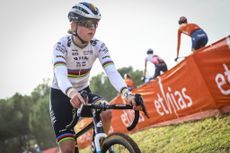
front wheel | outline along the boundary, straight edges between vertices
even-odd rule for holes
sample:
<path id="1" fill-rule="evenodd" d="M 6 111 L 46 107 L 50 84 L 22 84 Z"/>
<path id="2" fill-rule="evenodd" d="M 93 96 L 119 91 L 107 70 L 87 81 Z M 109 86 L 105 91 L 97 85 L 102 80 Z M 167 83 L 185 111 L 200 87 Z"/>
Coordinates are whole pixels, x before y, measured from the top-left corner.
<path id="1" fill-rule="evenodd" d="M 141 153 L 141 152 L 138 146 L 128 135 L 120 133 L 113 133 L 107 137 L 106 138 L 103 142 L 102 147 L 102 153 L 134 153 Z"/>

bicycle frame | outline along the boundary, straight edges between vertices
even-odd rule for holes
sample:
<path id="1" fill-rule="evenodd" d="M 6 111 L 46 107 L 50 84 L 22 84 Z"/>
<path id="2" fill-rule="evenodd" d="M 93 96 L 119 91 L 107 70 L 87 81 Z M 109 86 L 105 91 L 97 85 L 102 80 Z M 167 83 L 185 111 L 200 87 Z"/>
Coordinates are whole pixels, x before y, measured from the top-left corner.
<path id="1" fill-rule="evenodd" d="M 66 128 L 67 130 L 73 128 L 76 124 L 78 121 L 80 117 L 85 117 L 87 116 L 83 116 L 83 112 L 88 111 L 89 111 L 92 113 L 90 117 L 94 118 L 93 119 L 93 121 L 83 129 L 76 133 L 75 135 L 75 139 L 76 139 L 88 131 L 92 128 L 94 129 L 93 138 L 93 142 L 95 146 L 96 150 L 96 152 L 100 153 L 102 148 L 101 149 L 100 141 L 102 138 L 106 138 L 107 136 L 104 131 L 100 115 L 101 112 L 106 110 L 109 109 L 118 109 L 122 110 L 129 109 L 133 109 L 133 106 L 129 104 L 107 104 L 103 103 L 105 104 L 88 104 L 80 105 L 82 106 L 78 109 L 74 109 L 76 110 L 72 120 L 70 124 L 66 126 Z M 135 117 L 132 124 L 128 127 L 127 128 L 129 131 L 133 129 L 137 125 L 139 118 L 139 110 L 134 110 L 135 112 Z M 140 105 L 142 108 L 142 110 L 149 119 L 149 117 L 147 113 L 142 99 L 140 95 L 137 95 L 136 98 L 137 105 Z"/>

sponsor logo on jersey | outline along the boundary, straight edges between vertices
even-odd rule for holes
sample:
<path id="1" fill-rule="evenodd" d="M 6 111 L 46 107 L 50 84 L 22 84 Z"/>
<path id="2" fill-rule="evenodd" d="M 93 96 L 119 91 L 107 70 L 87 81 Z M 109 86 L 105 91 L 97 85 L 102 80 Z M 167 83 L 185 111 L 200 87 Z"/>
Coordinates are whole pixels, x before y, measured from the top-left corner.
<path id="1" fill-rule="evenodd" d="M 59 42 L 58 41 L 56 48 L 56 50 L 62 52 L 64 54 L 66 51 L 66 49 L 64 45 L 63 45 Z"/>

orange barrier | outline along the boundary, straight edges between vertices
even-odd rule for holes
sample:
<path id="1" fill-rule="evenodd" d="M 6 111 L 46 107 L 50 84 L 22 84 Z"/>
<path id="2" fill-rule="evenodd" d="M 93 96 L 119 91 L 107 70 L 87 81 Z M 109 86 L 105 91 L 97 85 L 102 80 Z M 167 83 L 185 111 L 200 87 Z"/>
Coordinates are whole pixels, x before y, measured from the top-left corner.
<path id="1" fill-rule="evenodd" d="M 212 44 L 193 53 L 180 63 L 156 79 L 149 82 L 138 88 L 133 90 L 134 93 L 140 93 L 144 100 L 148 112 L 151 119 L 147 119 L 142 113 L 140 116 L 139 123 L 135 129 L 131 132 L 137 131 L 154 126 L 159 126 L 192 120 L 214 115 L 220 112 L 230 112 L 230 35 Z M 113 110 L 112 126 L 111 131 L 122 132 L 127 132 L 126 127 L 130 125 L 133 117 L 132 111 L 124 110 L 121 111 Z M 85 134 L 77 141 L 81 148 L 87 146 L 91 139 L 91 134 Z M 119 96 L 112 100 L 112 103 L 124 103 L 120 96 Z M 82 126 L 86 124 L 80 124 L 77 126 Z"/>

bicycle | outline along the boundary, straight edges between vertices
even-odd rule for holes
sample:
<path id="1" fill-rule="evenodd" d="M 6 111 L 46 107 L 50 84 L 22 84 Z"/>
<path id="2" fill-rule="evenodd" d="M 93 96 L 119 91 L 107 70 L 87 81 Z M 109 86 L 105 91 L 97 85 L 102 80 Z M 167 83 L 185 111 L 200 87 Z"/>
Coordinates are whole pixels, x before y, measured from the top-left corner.
<path id="1" fill-rule="evenodd" d="M 90 117 L 92 117 L 93 121 L 84 128 L 75 134 L 75 140 L 88 131 L 93 128 L 93 139 L 92 143 L 95 147 L 94 151 L 91 147 L 91 152 L 98 153 L 127 153 L 125 152 L 134 153 L 141 153 L 141 152 L 138 146 L 134 140 L 133 140 L 127 135 L 123 133 L 113 133 L 108 135 L 104 133 L 102 122 L 100 117 L 100 113 L 108 109 L 118 109 L 122 110 L 127 109 L 134 109 L 132 104 L 108 104 L 104 103 L 102 104 L 98 104 L 90 103 L 92 104 L 87 104 L 81 105 L 80 109 L 75 109 L 76 112 L 74 113 L 73 118 L 70 124 L 66 126 L 66 129 L 70 129 L 74 127 L 78 121 L 80 117 L 84 117 L 82 112 L 89 111 L 92 113 Z M 147 118 L 149 118 L 145 107 L 141 95 L 137 94 L 135 96 L 136 106 L 140 107 L 141 109 L 144 113 Z M 128 131 L 134 129 L 138 122 L 139 118 L 139 110 L 135 108 L 134 112 L 135 114 L 134 119 L 132 123 L 129 127 L 127 127 Z M 91 93 L 84 92 L 80 94 L 85 98 L 87 98 L 88 94 L 90 94 Z M 79 151 L 77 146 L 77 142 L 76 140 L 75 153 L 79 153 Z"/>

